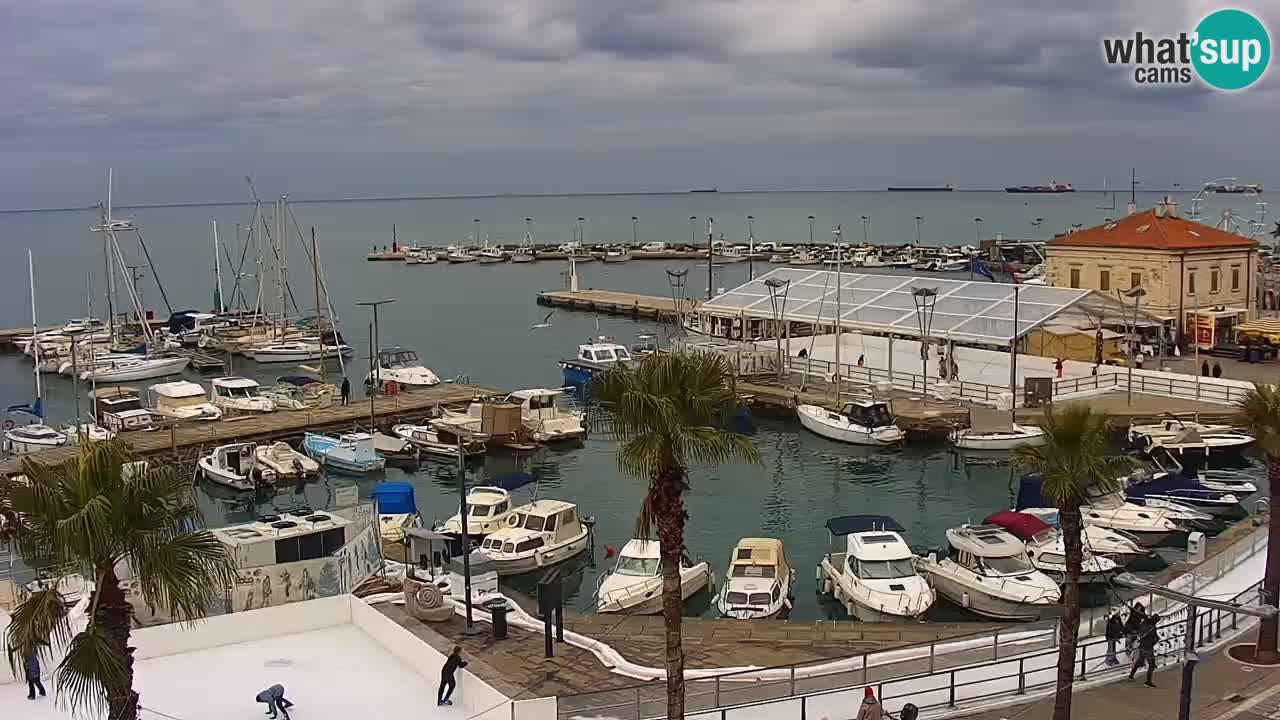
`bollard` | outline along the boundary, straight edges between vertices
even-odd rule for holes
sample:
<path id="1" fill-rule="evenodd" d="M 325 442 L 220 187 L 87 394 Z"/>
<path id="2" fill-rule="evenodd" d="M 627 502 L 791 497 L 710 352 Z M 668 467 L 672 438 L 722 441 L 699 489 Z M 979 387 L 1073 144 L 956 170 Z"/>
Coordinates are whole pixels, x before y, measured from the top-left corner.
<path id="1" fill-rule="evenodd" d="M 929 649 L 929 671 L 931 675 L 935 670 L 935 665 L 936 643 L 931 641 Z"/>
<path id="2" fill-rule="evenodd" d="M 1081 652 L 1080 667 L 1080 673 L 1079 680 L 1086 680 L 1087 666 L 1087 651 L 1088 645 L 1082 645 L 1080 648 Z"/>
<path id="3" fill-rule="evenodd" d="M 1017 694 L 1022 695 L 1026 693 L 1025 668 L 1025 659 L 1019 659 L 1018 682 L 1018 687 Z"/>
<path id="4" fill-rule="evenodd" d="M 950 672 L 949 693 L 949 700 L 948 707 L 954 709 L 956 706 L 955 670 Z"/>
<path id="5" fill-rule="evenodd" d="M 793 664 L 790 668 L 789 694 L 794 697 L 796 693 L 796 674 L 795 667 Z"/>

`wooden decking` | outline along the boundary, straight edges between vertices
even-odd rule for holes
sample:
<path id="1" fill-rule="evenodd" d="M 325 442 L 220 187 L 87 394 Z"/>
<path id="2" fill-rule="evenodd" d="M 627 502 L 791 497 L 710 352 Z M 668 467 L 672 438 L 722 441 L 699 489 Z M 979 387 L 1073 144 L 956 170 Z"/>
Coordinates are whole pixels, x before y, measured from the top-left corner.
<path id="1" fill-rule="evenodd" d="M 123 436 L 130 446 L 142 456 L 242 441 L 260 441 L 299 435 L 306 431 L 344 430 L 357 426 L 369 428 L 370 402 L 365 399 L 346 406 L 337 405 L 327 408 L 304 411 L 280 411 L 198 424 L 182 425 L 159 431 L 127 433 Z M 493 395 L 499 391 L 479 386 L 456 384 L 442 384 L 437 386 L 391 396 L 376 397 L 373 402 L 373 412 L 378 424 L 423 417 L 430 409 L 440 405 L 466 402 L 475 397 Z M 74 457 L 77 451 L 74 447 L 64 447 L 24 456 L 38 462 L 54 464 Z M 21 458 L 13 457 L 0 462 L 0 475 L 12 475 L 20 471 Z"/>
<path id="2" fill-rule="evenodd" d="M 676 307 L 672 298 L 657 296 L 601 290 L 582 290 L 575 293 L 565 290 L 541 291 L 537 297 L 537 304 L 544 306 L 635 317 L 662 319 L 674 317 L 676 313 Z M 691 309 L 691 304 L 686 300 L 686 312 Z"/>

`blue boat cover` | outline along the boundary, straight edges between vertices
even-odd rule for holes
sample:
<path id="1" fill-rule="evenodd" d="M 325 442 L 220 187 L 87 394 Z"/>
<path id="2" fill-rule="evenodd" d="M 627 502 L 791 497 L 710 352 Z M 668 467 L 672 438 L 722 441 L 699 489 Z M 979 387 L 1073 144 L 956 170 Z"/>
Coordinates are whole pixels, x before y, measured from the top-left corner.
<path id="1" fill-rule="evenodd" d="M 483 484 L 498 487 L 506 490 L 510 492 L 538 481 L 533 475 L 526 473 L 514 472 L 498 476 L 490 480 L 486 480 Z"/>
<path id="2" fill-rule="evenodd" d="M 1042 477 L 1038 474 L 1031 474 L 1025 476 L 1021 479 L 1014 510 L 1023 510 L 1029 508 L 1054 507 L 1045 500 L 1042 494 Z"/>
<path id="3" fill-rule="evenodd" d="M 904 528 L 893 518 L 881 515 L 851 515 L 832 518 L 827 521 L 826 526 L 831 533 L 838 536 L 861 532 L 881 530 L 900 532 L 905 532 Z"/>
<path id="4" fill-rule="evenodd" d="M 379 513 L 388 514 L 398 514 L 402 513 L 415 514 L 417 510 L 413 485 L 409 482 L 401 481 L 392 482 L 386 481 L 377 484 L 371 493 L 371 497 L 376 501 Z"/>

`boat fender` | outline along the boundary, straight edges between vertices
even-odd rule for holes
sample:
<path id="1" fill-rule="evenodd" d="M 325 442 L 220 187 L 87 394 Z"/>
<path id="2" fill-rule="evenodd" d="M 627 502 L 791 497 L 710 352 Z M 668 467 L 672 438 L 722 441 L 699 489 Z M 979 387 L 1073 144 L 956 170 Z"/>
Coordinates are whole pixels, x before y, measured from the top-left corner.
<path id="1" fill-rule="evenodd" d="M 961 598 L 961 606 L 965 608 L 970 608 L 970 597 L 968 592 L 963 592 Z"/>
<path id="2" fill-rule="evenodd" d="M 793 605 L 791 598 L 783 598 L 782 605 L 789 610 L 792 609 Z"/>

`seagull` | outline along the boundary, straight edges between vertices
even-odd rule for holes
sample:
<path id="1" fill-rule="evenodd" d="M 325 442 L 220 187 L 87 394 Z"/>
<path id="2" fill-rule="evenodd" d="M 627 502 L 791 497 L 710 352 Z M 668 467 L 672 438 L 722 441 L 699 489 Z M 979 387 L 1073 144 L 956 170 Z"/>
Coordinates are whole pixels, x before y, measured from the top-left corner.
<path id="1" fill-rule="evenodd" d="M 532 331 L 543 328 L 548 328 L 552 326 L 550 321 L 555 312 L 553 309 L 551 312 L 547 313 L 542 322 L 531 326 Z"/>

